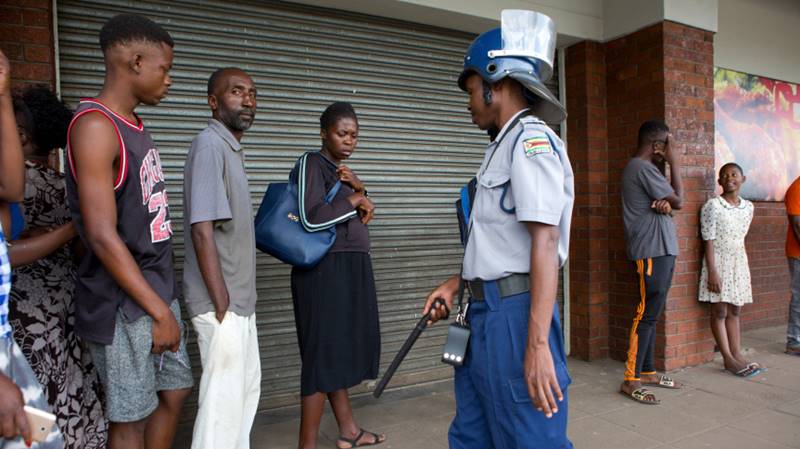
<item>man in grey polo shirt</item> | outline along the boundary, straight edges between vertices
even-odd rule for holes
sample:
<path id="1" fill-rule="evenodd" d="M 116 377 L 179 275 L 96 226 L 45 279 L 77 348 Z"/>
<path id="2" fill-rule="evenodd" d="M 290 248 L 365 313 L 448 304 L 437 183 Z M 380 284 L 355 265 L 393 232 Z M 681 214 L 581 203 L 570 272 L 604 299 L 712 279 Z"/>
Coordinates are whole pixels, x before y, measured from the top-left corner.
<path id="1" fill-rule="evenodd" d="M 682 182 L 680 156 L 674 148 L 668 126 L 660 121 L 646 121 L 639 128 L 637 152 L 627 164 L 622 176 L 622 205 L 628 258 L 636 263 L 640 298 L 632 324 L 626 369 L 620 391 L 640 403 L 659 404 L 659 399 L 642 385 L 647 385 L 665 388 L 680 388 L 679 384 L 666 376 L 656 374 L 654 363 L 654 352 L 656 324 L 664 308 L 671 283 L 678 250 L 676 228 L 672 218 L 672 210 L 682 208 Z M 667 180 L 662 168 L 665 163 L 669 164 L 671 181 Z"/>
<path id="2" fill-rule="evenodd" d="M 255 249 L 253 215 L 241 143 L 242 134 L 253 124 L 256 110 L 256 89 L 250 76 L 238 68 L 225 68 L 212 73 L 208 83 L 208 103 L 213 114 L 208 126 L 193 140 L 184 169 L 184 228 L 191 237 L 185 239 L 186 249 L 183 279 L 184 296 L 189 314 L 197 334 L 203 369 L 199 394 L 199 408 L 193 432 L 192 449 L 249 448 L 249 434 L 259 401 L 261 373 L 255 314 L 256 291 L 255 284 Z"/>

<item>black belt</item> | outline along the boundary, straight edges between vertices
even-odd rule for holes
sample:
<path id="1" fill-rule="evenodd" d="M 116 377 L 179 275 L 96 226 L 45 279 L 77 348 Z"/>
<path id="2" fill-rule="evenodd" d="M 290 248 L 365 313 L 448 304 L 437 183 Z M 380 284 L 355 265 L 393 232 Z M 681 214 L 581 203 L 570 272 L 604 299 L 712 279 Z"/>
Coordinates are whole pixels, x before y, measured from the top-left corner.
<path id="1" fill-rule="evenodd" d="M 530 291 L 530 279 L 529 274 L 525 274 L 513 274 L 495 281 L 501 298 L 515 295 Z M 484 293 L 484 284 L 489 281 L 477 280 L 472 281 L 465 281 L 468 287 L 472 298 L 477 301 L 481 301 L 485 300 Z"/>

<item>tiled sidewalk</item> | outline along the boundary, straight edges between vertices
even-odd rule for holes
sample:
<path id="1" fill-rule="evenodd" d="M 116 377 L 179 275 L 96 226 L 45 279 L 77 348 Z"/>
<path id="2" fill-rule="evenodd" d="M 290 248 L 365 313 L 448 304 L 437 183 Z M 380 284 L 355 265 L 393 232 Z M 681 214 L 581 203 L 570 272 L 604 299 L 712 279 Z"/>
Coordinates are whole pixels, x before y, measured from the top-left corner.
<path id="1" fill-rule="evenodd" d="M 622 363 L 606 360 L 591 363 L 569 360 L 573 383 L 570 389 L 570 437 L 577 449 L 678 449 L 775 449 L 800 448 L 800 358 L 783 355 L 784 327 L 754 331 L 745 335 L 744 344 L 751 359 L 768 367 L 768 371 L 751 379 L 741 379 L 722 371 L 720 361 L 672 373 L 673 377 L 685 383 L 685 389 L 675 391 L 655 389 L 662 401 L 660 406 L 639 405 L 617 393 L 623 369 Z M 377 447 L 399 449 L 447 448 L 447 428 L 455 410 L 451 382 L 441 383 L 387 392 L 379 401 L 366 396 L 353 399 L 355 412 L 361 426 L 388 434 L 388 441 Z M 299 425 L 298 408 L 258 416 L 252 435 L 253 449 L 295 449 Z M 318 448 L 335 448 L 336 424 L 330 412 L 325 414 Z"/>

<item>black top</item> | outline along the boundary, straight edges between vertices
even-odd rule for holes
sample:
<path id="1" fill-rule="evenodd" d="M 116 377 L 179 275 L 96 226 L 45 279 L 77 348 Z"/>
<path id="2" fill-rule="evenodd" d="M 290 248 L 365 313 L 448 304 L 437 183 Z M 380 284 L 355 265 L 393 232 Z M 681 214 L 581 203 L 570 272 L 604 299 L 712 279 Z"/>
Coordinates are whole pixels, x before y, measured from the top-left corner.
<path id="1" fill-rule="evenodd" d="M 339 180 L 337 173 L 337 165 L 319 152 L 309 154 L 306 165 L 305 212 L 309 222 L 318 223 L 333 220 L 354 210 L 347 198 L 355 192 L 349 185 L 342 183 L 340 190 L 330 203 L 325 203 L 324 199 L 327 193 Z M 329 252 L 358 252 L 369 253 L 370 247 L 368 227 L 361 222 L 360 216 L 356 215 L 347 221 L 336 225 L 336 240 Z"/>
<path id="2" fill-rule="evenodd" d="M 91 112 L 103 114 L 116 128 L 120 142 L 119 167 L 114 186 L 117 212 L 117 232 L 138 265 L 145 279 L 167 305 L 175 298 L 175 281 L 171 240 L 172 230 L 165 183 L 158 151 L 151 137 L 141 122 L 133 124 L 95 100 L 82 100 L 77 109 L 72 123 L 83 115 Z M 133 321 L 145 315 L 144 310 L 140 308 L 116 282 L 87 243 L 85 228 L 79 206 L 76 175 L 70 149 L 68 147 L 67 198 L 73 221 L 86 247 L 86 254 L 82 259 L 78 268 L 75 296 L 76 331 L 82 338 L 101 344 L 112 344 L 117 311 L 120 307 L 127 321 Z"/>

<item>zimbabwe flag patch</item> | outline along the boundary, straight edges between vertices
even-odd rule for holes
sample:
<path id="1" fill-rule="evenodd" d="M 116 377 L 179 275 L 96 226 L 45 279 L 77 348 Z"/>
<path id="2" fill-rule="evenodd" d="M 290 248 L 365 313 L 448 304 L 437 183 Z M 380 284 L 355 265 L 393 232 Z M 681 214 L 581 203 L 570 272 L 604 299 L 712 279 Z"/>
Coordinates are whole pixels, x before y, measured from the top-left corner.
<path id="1" fill-rule="evenodd" d="M 549 140 L 546 135 L 542 134 L 542 135 L 529 138 L 523 141 L 524 150 L 525 150 L 526 157 L 532 157 L 539 154 L 544 154 L 552 152 L 552 148 L 550 144 Z"/>

